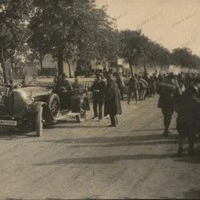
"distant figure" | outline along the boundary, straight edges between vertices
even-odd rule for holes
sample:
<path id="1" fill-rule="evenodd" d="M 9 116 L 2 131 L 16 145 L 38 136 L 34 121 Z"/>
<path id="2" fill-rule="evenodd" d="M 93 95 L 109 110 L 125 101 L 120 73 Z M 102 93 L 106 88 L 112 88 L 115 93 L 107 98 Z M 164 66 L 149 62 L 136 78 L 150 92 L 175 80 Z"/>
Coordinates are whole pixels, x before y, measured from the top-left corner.
<path id="1" fill-rule="evenodd" d="M 123 99 L 124 94 L 123 96 L 125 85 L 122 78 L 121 78 L 119 73 L 115 73 L 114 75 L 116 79 L 116 82 L 118 86 L 120 92 L 121 98 L 122 101 Z"/>
<path id="2" fill-rule="evenodd" d="M 32 80 L 28 83 L 31 85 L 35 86 L 40 84 L 41 83 L 37 80 L 37 76 L 38 75 L 34 74 L 32 76 Z"/>
<path id="3" fill-rule="evenodd" d="M 191 85 L 184 93 L 177 104 L 176 110 L 178 114 L 177 117 L 177 130 L 179 134 L 179 145 L 177 154 L 180 156 L 182 155 L 183 149 L 184 138 L 188 138 L 189 146 L 189 154 L 194 154 L 194 142 L 196 138 L 196 136 L 199 132 L 200 128 L 200 100 L 198 97 L 199 90 L 197 86 L 195 85 Z"/>
<path id="4" fill-rule="evenodd" d="M 138 76 L 138 86 L 139 100 L 145 100 L 146 96 L 147 89 L 148 87 L 148 83 L 145 79 L 140 76 Z"/>
<path id="5" fill-rule="evenodd" d="M 67 76 L 63 73 L 64 74 L 59 75 L 56 81 L 55 86 L 56 91 L 66 90 L 68 91 L 72 91 L 73 88 L 72 87 L 71 83 L 67 80 Z"/>
<path id="6" fill-rule="evenodd" d="M 157 84 L 157 93 L 160 95 L 158 103 L 158 108 L 161 108 L 164 119 L 164 130 L 163 134 L 164 136 L 168 136 L 170 132 L 169 129 L 173 113 L 174 113 L 175 104 L 175 100 L 180 94 L 179 87 L 175 80 L 175 78 L 173 74 L 171 73 L 163 80 L 165 81 L 159 82 Z"/>
<path id="7" fill-rule="evenodd" d="M 152 95 L 154 97 L 156 93 L 156 82 L 153 76 L 150 76 L 149 81 L 148 94 L 151 98 Z"/>
<path id="8" fill-rule="evenodd" d="M 118 114 L 122 114 L 122 111 L 120 99 L 120 95 L 119 90 L 117 84 L 113 79 L 112 81 L 111 74 L 109 73 L 105 73 L 105 78 L 107 79 L 107 83 L 105 97 L 104 115 L 105 116 L 109 115 L 110 117 L 111 123 L 112 124 L 108 126 L 111 127 L 115 127 L 118 123 L 117 116 Z"/>
<path id="9" fill-rule="evenodd" d="M 134 96 L 134 98 L 137 105 L 138 97 L 138 80 L 136 76 L 136 75 L 132 77 L 131 77 L 128 82 L 128 91 L 127 93 L 129 94 L 127 94 L 128 100 L 127 102 L 129 105 L 132 98 L 132 93 Z"/>
<path id="10" fill-rule="evenodd" d="M 92 91 L 93 97 L 93 106 L 94 116 L 91 118 L 94 119 L 98 117 L 100 121 L 102 118 L 102 110 L 104 102 L 106 89 L 106 85 L 104 81 L 102 80 L 102 76 L 99 74 L 97 74 L 96 77 L 96 79 L 92 85 L 90 89 Z"/>
<path id="11" fill-rule="evenodd" d="M 74 83 L 72 85 L 73 90 L 76 90 L 78 94 L 82 94 L 84 91 L 84 87 L 80 82 L 80 80 L 78 76 L 76 76 L 75 79 Z"/>

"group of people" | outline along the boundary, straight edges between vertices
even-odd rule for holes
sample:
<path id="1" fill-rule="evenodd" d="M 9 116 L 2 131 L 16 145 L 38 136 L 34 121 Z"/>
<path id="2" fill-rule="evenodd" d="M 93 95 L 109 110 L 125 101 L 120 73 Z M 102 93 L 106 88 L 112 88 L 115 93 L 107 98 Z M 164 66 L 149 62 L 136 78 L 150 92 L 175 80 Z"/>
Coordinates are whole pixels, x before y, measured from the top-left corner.
<path id="1" fill-rule="evenodd" d="M 122 113 L 122 110 L 120 100 L 120 92 L 118 88 L 117 82 L 113 79 L 112 74 L 107 72 L 106 74 L 105 72 L 103 77 L 101 74 L 97 74 L 95 80 L 89 89 L 92 93 L 93 98 L 93 108 L 94 114 L 93 119 L 98 118 L 99 122 L 103 117 L 109 115 L 111 123 L 108 127 L 114 127 L 118 125 L 117 115 Z M 74 84 L 70 82 L 65 74 L 63 74 L 55 78 L 54 90 L 58 92 L 69 91 L 76 91 L 76 94 L 80 94 L 84 93 L 86 88 L 80 83 L 78 75 L 75 79 Z M 105 82 L 103 79 L 104 77 L 106 80 Z M 104 106 L 104 113 L 103 110 L 103 104 Z"/>
<path id="2" fill-rule="evenodd" d="M 103 117 L 109 115 L 110 117 L 110 127 L 117 126 L 118 122 L 117 115 L 122 114 L 121 100 L 124 100 L 124 91 L 127 91 L 127 102 L 129 105 L 131 100 L 135 100 L 137 105 L 138 100 L 145 100 L 145 98 L 153 96 L 157 93 L 159 95 L 158 106 L 162 111 L 164 128 L 163 136 L 167 137 L 170 133 L 170 125 L 173 113 L 177 112 L 177 130 L 179 134 L 179 142 L 178 155 L 181 155 L 183 151 L 183 140 L 187 137 L 189 141 L 189 153 L 194 154 L 194 143 L 197 136 L 200 137 L 200 74 L 181 73 L 177 75 L 170 73 L 160 74 L 157 76 L 154 74 L 150 76 L 140 76 L 136 74 L 130 78 L 125 84 L 119 75 L 116 73 L 112 74 L 108 72 L 102 74 L 96 74 L 96 78 L 89 89 L 92 93 L 94 115 L 92 119 L 97 118 L 100 122 Z M 59 87 L 64 85 L 68 90 L 72 90 L 72 87 L 79 89 L 83 88 L 79 82 L 78 76 L 76 77 L 73 86 L 71 86 L 69 81 L 63 77 L 57 79 L 57 86 Z"/>
<path id="3" fill-rule="evenodd" d="M 133 98 L 135 101 L 137 105 L 138 100 L 145 100 L 147 96 L 155 96 L 156 92 L 156 86 L 157 78 L 154 74 L 150 76 L 143 76 L 136 74 L 135 75 L 131 77 L 128 81 L 126 85 L 127 89 L 127 103 L 130 104 L 130 102 Z"/>
<path id="4" fill-rule="evenodd" d="M 159 96 L 158 107 L 161 108 L 163 116 L 164 122 L 164 130 L 163 135 L 167 137 L 170 133 L 169 129 L 173 113 L 175 112 L 177 113 L 176 126 L 179 136 L 179 141 L 178 152 L 177 150 L 178 155 L 182 155 L 184 139 L 188 137 L 189 145 L 189 154 L 194 154 L 194 143 L 200 134 L 200 75 L 198 74 L 181 73 L 177 75 L 172 74 L 174 73 L 168 73 L 170 74 L 159 75 L 156 89 Z"/>
<path id="5" fill-rule="evenodd" d="M 182 155 L 184 139 L 188 137 L 189 143 L 189 153 L 194 154 L 194 143 L 198 136 L 200 138 L 200 74 L 182 73 L 176 75 L 172 73 L 164 73 L 157 76 L 154 74 L 150 76 L 140 76 L 136 74 L 133 76 L 124 84 L 122 80 L 118 74 L 106 74 L 107 84 L 102 80 L 102 75 L 97 75 L 97 77 L 91 88 L 93 95 L 93 105 L 94 115 L 93 119 L 98 117 L 100 121 L 102 118 L 102 107 L 104 103 L 104 115 L 110 114 L 111 126 L 116 126 L 117 122 L 117 114 L 122 114 L 120 100 L 124 98 L 123 94 L 126 89 L 127 93 L 127 103 L 130 104 L 131 99 L 134 99 L 137 105 L 138 100 L 145 100 L 146 97 L 153 97 L 156 93 L 159 95 L 158 106 L 161 110 L 163 115 L 163 121 L 164 127 L 163 136 L 168 137 L 170 133 L 170 129 L 169 129 L 172 117 L 175 112 L 177 113 L 177 129 L 179 136 L 179 140 L 178 155 Z"/>
<path id="6" fill-rule="evenodd" d="M 101 118 L 102 120 L 103 114 L 103 104 L 104 106 L 104 116 L 105 116 L 109 115 L 110 117 L 111 125 L 110 123 L 109 127 L 115 127 L 118 123 L 117 114 L 122 114 L 121 99 L 120 91 L 118 86 L 117 81 L 114 80 L 113 74 L 106 72 L 108 73 L 104 73 L 104 77 L 106 78 L 106 83 L 103 79 L 103 76 L 99 74 L 96 75 L 96 79 L 92 85 L 90 89 L 93 95 L 93 107 L 94 115 L 92 119 L 98 118 L 100 122 Z"/>

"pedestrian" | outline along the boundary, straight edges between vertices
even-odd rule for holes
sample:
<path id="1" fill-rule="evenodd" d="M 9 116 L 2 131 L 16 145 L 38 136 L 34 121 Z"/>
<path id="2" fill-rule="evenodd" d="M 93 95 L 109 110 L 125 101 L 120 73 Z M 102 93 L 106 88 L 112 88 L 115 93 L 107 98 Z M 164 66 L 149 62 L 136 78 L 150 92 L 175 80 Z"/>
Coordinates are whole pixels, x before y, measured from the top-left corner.
<path id="1" fill-rule="evenodd" d="M 128 84 L 127 98 L 128 98 L 127 104 L 130 104 L 130 102 L 132 98 L 132 93 L 134 96 L 134 98 L 137 105 L 138 97 L 138 82 L 137 75 L 136 75 L 134 76 L 133 76 L 129 79 Z"/>
<path id="2" fill-rule="evenodd" d="M 119 73 L 115 73 L 114 75 L 116 79 L 116 82 L 118 86 L 119 92 L 120 90 L 121 100 L 123 100 L 124 96 L 124 91 L 125 85 L 123 80 L 122 77 L 121 78 Z"/>
<path id="3" fill-rule="evenodd" d="M 104 78 L 99 74 L 97 74 L 96 77 L 96 79 L 92 85 L 90 89 L 92 92 L 93 104 L 93 108 L 94 116 L 91 118 L 94 119 L 98 117 L 99 121 L 101 120 L 103 115 L 102 114 L 102 110 L 104 102 L 106 89 L 106 84 L 103 80 L 102 78 Z"/>
<path id="4" fill-rule="evenodd" d="M 153 76 L 150 76 L 149 81 L 149 89 L 148 87 L 149 91 L 148 89 L 149 95 L 151 98 L 153 96 L 154 98 L 156 91 L 156 82 Z"/>
<path id="5" fill-rule="evenodd" d="M 120 114 L 118 115 L 122 114 L 122 111 L 120 99 L 120 94 L 117 83 L 112 79 L 112 75 L 109 73 L 105 73 L 105 78 L 107 79 L 107 83 L 105 97 L 104 115 L 105 116 L 109 115 L 110 117 L 111 125 L 108 126 L 110 127 L 114 127 L 118 124 L 117 115 Z"/>
<path id="6" fill-rule="evenodd" d="M 140 76 L 138 76 L 138 86 L 139 86 L 138 90 L 139 96 L 139 100 L 145 100 L 146 96 L 147 89 L 148 87 L 148 83 L 145 79 Z"/>
<path id="7" fill-rule="evenodd" d="M 174 74 L 170 73 L 164 80 L 163 82 L 159 82 L 157 85 L 157 93 L 160 95 L 158 103 L 158 108 L 161 108 L 163 116 L 164 128 L 163 136 L 168 136 L 170 132 L 169 129 L 173 113 L 174 113 L 174 106 L 175 100 L 180 94 L 179 86 L 177 84 L 175 80 Z"/>
<path id="8" fill-rule="evenodd" d="M 200 124 L 200 100 L 198 97 L 199 90 L 197 86 L 196 85 L 192 85 L 184 92 L 184 96 L 183 94 L 180 99 L 177 103 L 176 109 L 177 113 L 177 130 L 179 134 L 179 145 L 177 154 L 181 157 L 183 150 L 183 146 L 184 138 L 188 138 L 189 146 L 189 154 L 194 154 L 194 142 L 196 138 L 196 136 L 199 132 Z"/>

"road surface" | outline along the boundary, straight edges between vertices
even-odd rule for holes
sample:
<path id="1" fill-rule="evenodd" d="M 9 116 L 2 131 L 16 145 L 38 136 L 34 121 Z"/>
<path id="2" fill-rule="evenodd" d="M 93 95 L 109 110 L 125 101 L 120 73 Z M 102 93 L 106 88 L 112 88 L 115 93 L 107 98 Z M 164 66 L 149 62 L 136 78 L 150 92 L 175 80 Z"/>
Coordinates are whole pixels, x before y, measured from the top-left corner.
<path id="1" fill-rule="evenodd" d="M 177 146 L 177 133 L 175 129 L 175 115 L 171 126 L 172 130 L 172 134 L 167 138 L 162 137 L 162 116 L 160 110 L 156 108 L 158 97 L 153 98 L 149 98 L 144 102 L 139 102 L 136 107 L 133 102 L 129 105 L 122 101 L 123 113 L 119 118 L 119 124 L 117 128 L 113 127 L 107 127 L 110 118 L 106 117 L 100 123 L 96 120 L 91 120 L 92 112 L 88 112 L 88 119 L 85 123 L 81 124 L 74 123 L 71 118 L 65 123 L 60 123 L 51 128 L 45 129 L 42 138 L 34 137 L 34 132 L 22 135 L 9 129 L 7 134 L 1 130 L 0 139 L 0 199 L 7 198 L 22 199 L 47 199 L 45 198 L 66 199 L 88 198 L 97 199 L 158 198 L 200 198 L 200 154 L 194 157 L 189 157 L 186 151 L 183 157 L 180 158 L 176 156 Z M 184 149 L 187 151 L 187 144 Z M 196 147 L 198 151 L 198 143 Z"/>

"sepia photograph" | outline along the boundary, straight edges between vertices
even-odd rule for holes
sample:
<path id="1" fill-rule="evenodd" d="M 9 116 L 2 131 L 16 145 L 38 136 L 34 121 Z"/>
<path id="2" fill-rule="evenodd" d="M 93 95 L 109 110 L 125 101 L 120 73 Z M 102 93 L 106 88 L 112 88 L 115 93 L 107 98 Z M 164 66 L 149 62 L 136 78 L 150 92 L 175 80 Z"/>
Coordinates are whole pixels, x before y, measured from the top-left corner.
<path id="1" fill-rule="evenodd" d="M 0 0 L 0 183 L 0 200 L 54 200 L 77 199 L 200 199 L 200 40 L 200 0 Z"/>

